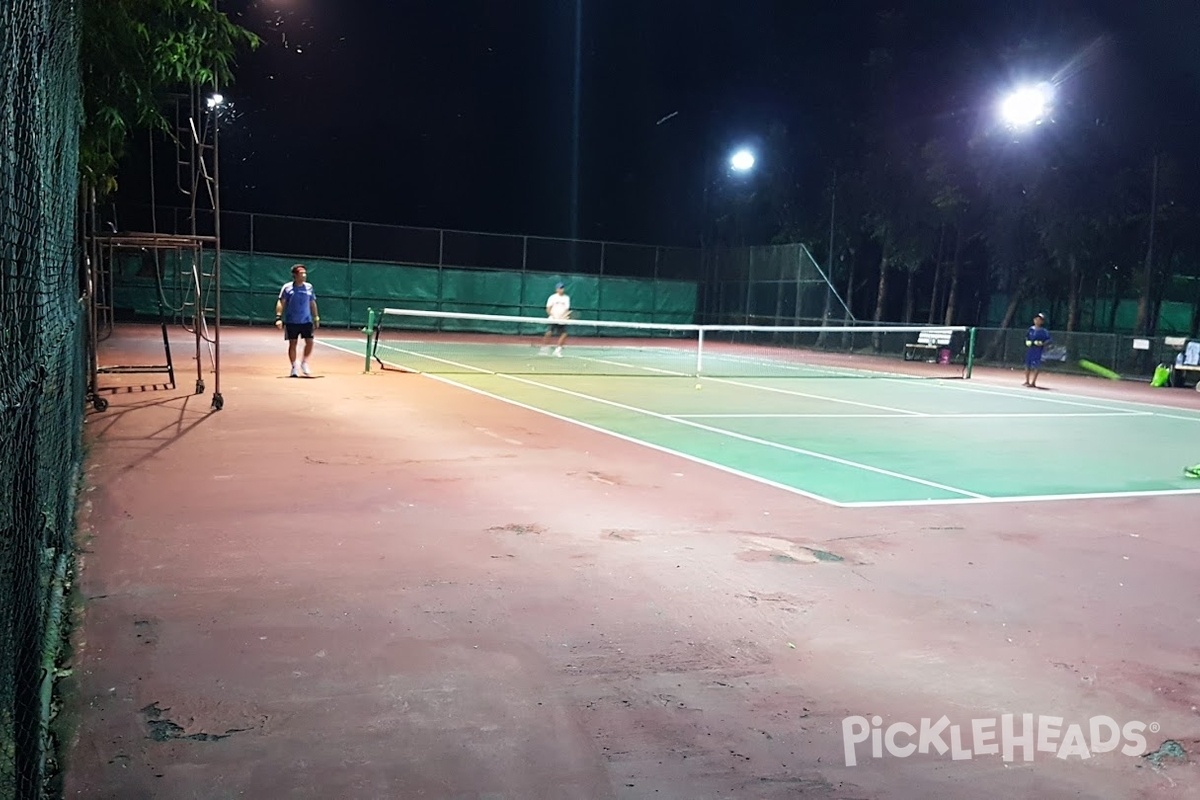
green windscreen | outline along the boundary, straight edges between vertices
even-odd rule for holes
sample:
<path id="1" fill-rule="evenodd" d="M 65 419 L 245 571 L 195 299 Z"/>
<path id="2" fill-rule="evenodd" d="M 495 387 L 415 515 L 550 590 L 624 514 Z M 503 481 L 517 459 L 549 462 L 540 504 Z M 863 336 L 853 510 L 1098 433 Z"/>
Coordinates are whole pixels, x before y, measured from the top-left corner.
<path id="1" fill-rule="evenodd" d="M 698 292 L 695 282 L 676 280 L 408 266 L 394 263 L 301 258 L 223 251 L 221 258 L 221 315 L 223 322 L 272 322 L 275 302 L 283 284 L 290 280 L 290 269 L 294 263 L 305 263 L 309 282 L 314 284 L 323 326 L 352 327 L 365 325 L 368 308 L 404 308 L 486 314 L 528 316 L 541 313 L 557 281 L 565 282 L 576 318 L 674 323 L 694 323 Z M 186 304 L 188 256 L 163 256 L 164 291 L 160 297 L 155 284 L 153 263 L 122 261 L 113 278 L 117 318 L 156 319 L 162 311 L 169 319 L 191 312 Z"/>

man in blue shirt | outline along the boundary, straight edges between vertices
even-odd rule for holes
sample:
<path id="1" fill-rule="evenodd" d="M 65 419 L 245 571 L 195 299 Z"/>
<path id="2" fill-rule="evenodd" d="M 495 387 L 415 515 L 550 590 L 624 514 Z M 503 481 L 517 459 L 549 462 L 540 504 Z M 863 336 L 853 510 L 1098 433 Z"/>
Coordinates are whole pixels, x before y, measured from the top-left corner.
<path id="1" fill-rule="evenodd" d="M 301 264 L 297 264 L 292 267 L 292 281 L 283 285 L 276 305 L 276 327 L 284 329 L 285 338 L 288 342 L 288 355 L 291 366 L 290 377 L 298 377 L 298 368 L 306 376 L 311 375 L 308 362 L 314 347 L 313 331 L 319 324 L 318 309 L 312 285 L 306 282 L 306 268 Z M 305 345 L 302 360 L 297 365 L 297 340 L 300 336 L 305 339 Z"/>
<path id="2" fill-rule="evenodd" d="M 1025 343 L 1027 351 L 1025 358 L 1025 386 L 1036 388 L 1036 382 L 1040 369 L 1040 364 L 1046 347 L 1052 339 L 1044 327 L 1045 321 L 1045 315 L 1040 313 L 1034 317 L 1031 327 L 1028 329 Z"/>

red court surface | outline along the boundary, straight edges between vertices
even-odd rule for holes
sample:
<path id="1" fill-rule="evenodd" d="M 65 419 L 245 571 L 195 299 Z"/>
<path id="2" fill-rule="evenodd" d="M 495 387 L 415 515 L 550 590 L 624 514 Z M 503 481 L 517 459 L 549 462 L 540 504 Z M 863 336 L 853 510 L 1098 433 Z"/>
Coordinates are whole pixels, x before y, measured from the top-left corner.
<path id="1" fill-rule="evenodd" d="M 1200 498 L 1193 496 L 939 507 L 839 509 L 412 374 L 362 374 L 363 360 L 320 347 L 313 361 L 319 379 L 291 379 L 276 330 L 225 329 L 221 412 L 211 412 L 209 395 L 192 396 L 194 365 L 183 343 L 180 390 L 108 394 L 110 409 L 91 413 L 75 651 L 65 712 L 75 727 L 67 748 L 67 798 L 488 798 L 821 798 L 1200 798 L 1200 580 Z M 1185 755 L 1151 759 L 1114 752 L 1064 758 L 1038 750 L 1007 764 L 1000 754 L 873 756 L 867 741 L 847 766 L 842 721 L 851 715 L 912 724 L 947 717 L 972 749 L 972 723 L 1009 713 L 1062 718 L 1051 745 L 1061 747 L 1067 728 L 1106 715 L 1121 725 L 1142 721 L 1148 750 L 1175 741 Z M 1044 376 L 1043 384 L 1085 392 L 1200 407 L 1199 393 Z M 101 351 L 107 361 L 154 358 L 156 330 L 124 327 Z M 1021 381 L 1019 374 L 978 372 L 975 381 Z"/>

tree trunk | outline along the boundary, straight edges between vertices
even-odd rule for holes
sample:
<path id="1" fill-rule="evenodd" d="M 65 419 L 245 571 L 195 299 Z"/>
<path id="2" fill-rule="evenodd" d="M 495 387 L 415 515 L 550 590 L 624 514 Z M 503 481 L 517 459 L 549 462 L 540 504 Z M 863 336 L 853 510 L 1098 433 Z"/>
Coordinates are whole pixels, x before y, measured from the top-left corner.
<path id="1" fill-rule="evenodd" d="M 1071 253 L 1068 257 L 1068 268 L 1070 283 L 1066 332 L 1071 333 L 1077 330 L 1080 308 L 1080 296 L 1082 289 L 1082 279 L 1079 273 L 1078 262 L 1075 254 Z"/>
<path id="2" fill-rule="evenodd" d="M 946 231 L 944 223 L 940 228 L 940 235 L 937 256 L 935 260 L 935 268 L 929 308 L 926 324 L 933 324 L 935 320 L 937 310 L 939 305 L 938 301 L 941 287 L 941 283 L 944 249 Z"/>
<path id="3" fill-rule="evenodd" d="M 1152 177 L 1152 194 L 1150 215 L 1149 238 L 1146 253 L 1142 286 L 1138 304 L 1135 326 L 1135 332 L 1142 336 L 1148 335 L 1150 324 L 1150 307 L 1154 284 L 1154 246 L 1157 211 L 1158 156 L 1156 153 L 1153 160 Z"/>
<path id="4" fill-rule="evenodd" d="M 952 325 L 956 309 L 959 286 L 960 261 L 962 238 L 961 223 L 956 228 L 956 240 L 954 254 L 951 269 L 950 283 L 943 325 Z"/>
<path id="5" fill-rule="evenodd" d="M 890 242 L 885 239 L 880 260 L 879 275 L 876 304 L 873 319 L 877 325 L 881 322 L 886 304 L 888 284 L 888 272 L 890 257 Z M 879 333 L 874 333 L 872 339 L 873 349 L 877 352 L 881 349 Z"/>
<path id="6" fill-rule="evenodd" d="M 907 277 L 906 282 L 905 307 L 903 321 L 906 324 L 912 323 L 915 302 L 914 289 L 914 283 L 915 271 L 911 266 L 906 268 Z"/>
<path id="7" fill-rule="evenodd" d="M 984 357 L 988 360 L 995 359 L 1002 347 L 1006 339 L 1005 333 L 1012 325 L 1019 306 L 1023 299 L 1025 288 L 1023 283 L 1019 283 L 1011 295 L 1005 314 L 1000 325 L 1000 329 L 990 344 Z"/>
<path id="8" fill-rule="evenodd" d="M 826 287 L 824 303 L 822 314 L 821 323 L 822 330 L 818 338 L 818 344 L 823 344 L 826 334 L 824 329 L 829 326 L 831 316 L 833 291 L 831 285 Z M 797 300 L 797 313 L 799 313 L 800 300 Z"/>
<path id="9" fill-rule="evenodd" d="M 851 257 L 846 282 L 845 305 L 844 324 L 849 324 L 853 309 L 855 278 L 855 271 L 856 259 Z"/>
<path id="10" fill-rule="evenodd" d="M 1099 310 L 1099 302 L 1101 298 L 1101 283 L 1104 272 L 1100 272 L 1097 276 L 1092 299 L 1089 328 L 1090 332 L 1099 332 L 1097 317 Z"/>
<path id="11" fill-rule="evenodd" d="M 833 259 L 832 251 L 827 262 L 825 295 L 821 319 L 821 329 L 816 342 L 816 347 L 823 347 L 826 339 L 826 328 L 830 325 L 832 308 L 833 289 L 832 285 L 833 275 Z M 801 288 L 798 274 L 797 278 L 796 305 L 796 316 L 801 317 Z"/>
<path id="12" fill-rule="evenodd" d="M 856 259 L 856 253 L 852 250 L 850 254 L 845 297 L 845 312 L 843 320 L 843 326 L 849 326 L 851 322 L 851 316 L 853 311 Z M 847 348 L 850 342 L 850 335 L 848 330 L 844 330 L 842 336 L 842 348 Z"/>

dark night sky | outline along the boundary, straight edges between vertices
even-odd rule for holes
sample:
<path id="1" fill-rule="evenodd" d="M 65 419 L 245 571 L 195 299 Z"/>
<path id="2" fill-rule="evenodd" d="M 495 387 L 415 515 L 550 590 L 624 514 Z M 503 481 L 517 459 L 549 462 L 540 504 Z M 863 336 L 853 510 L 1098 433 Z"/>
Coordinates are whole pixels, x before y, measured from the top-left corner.
<path id="1" fill-rule="evenodd" d="M 787 125 L 791 145 L 786 153 L 760 152 L 760 173 L 787 161 L 807 203 L 820 202 L 833 158 L 846 155 L 844 122 L 868 106 L 863 64 L 872 45 L 875 14 L 898 7 L 909 19 L 900 53 L 972 51 L 968 64 L 934 55 L 916 59 L 892 105 L 918 125 L 930 120 L 966 138 L 990 100 L 979 94 L 1008 80 L 1000 53 L 1024 38 L 1044 46 L 1054 66 L 1073 65 L 1063 91 L 1084 113 L 1108 116 L 1116 151 L 1134 155 L 1155 129 L 1188 143 L 1200 132 L 1199 4 L 1182 0 L 1132 3 L 1112 0 L 887 2 L 875 0 L 789 0 L 736 3 L 707 0 L 582 0 L 581 82 L 575 87 L 576 0 L 224 0 L 219 7 L 265 40 L 258 52 L 241 56 L 237 80 L 225 93 L 234 102 L 232 118 L 222 127 L 222 201 L 226 209 L 462 229 L 659 242 L 690 240 L 703 182 L 734 144 L 762 141 L 773 122 Z M 144 182 L 133 166 L 122 196 L 134 200 Z M 1086 50 L 1100 36 L 1107 45 Z"/>

